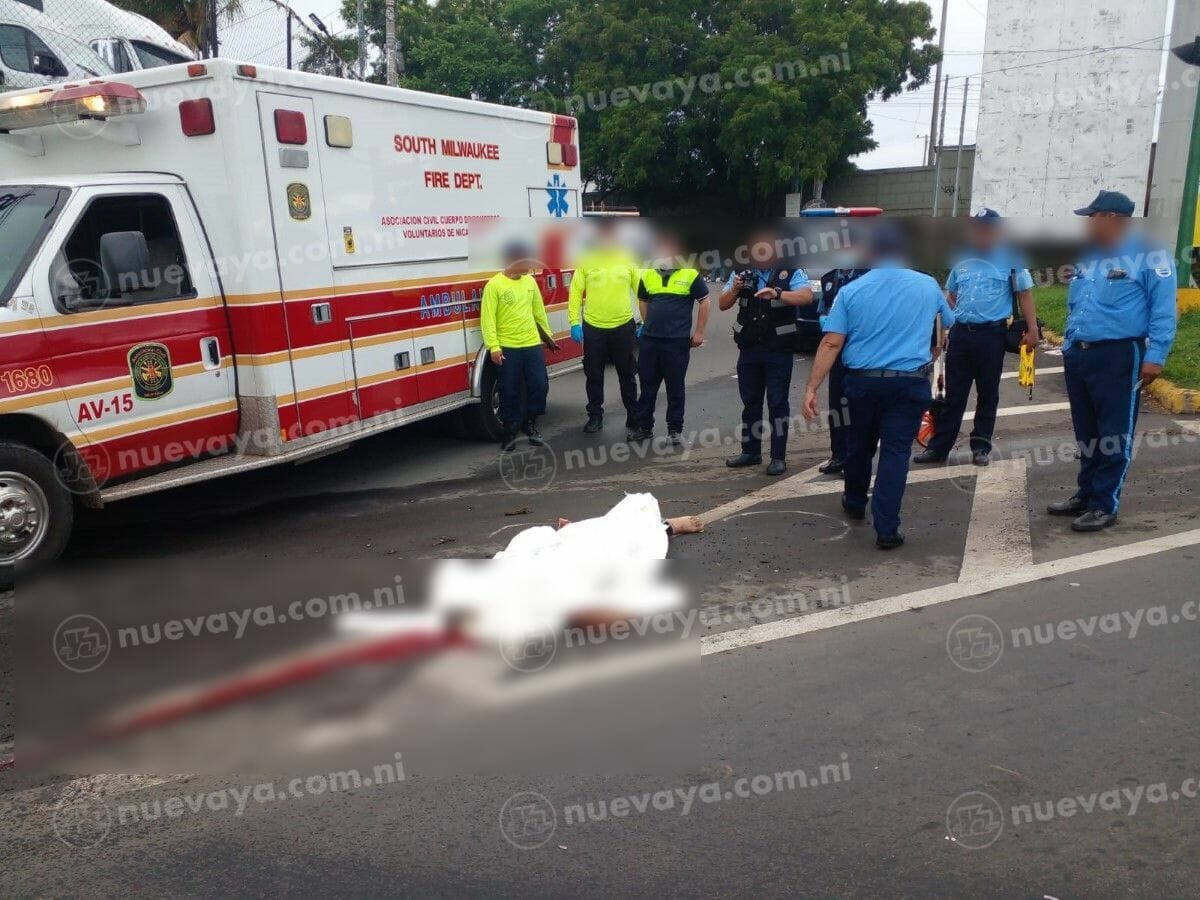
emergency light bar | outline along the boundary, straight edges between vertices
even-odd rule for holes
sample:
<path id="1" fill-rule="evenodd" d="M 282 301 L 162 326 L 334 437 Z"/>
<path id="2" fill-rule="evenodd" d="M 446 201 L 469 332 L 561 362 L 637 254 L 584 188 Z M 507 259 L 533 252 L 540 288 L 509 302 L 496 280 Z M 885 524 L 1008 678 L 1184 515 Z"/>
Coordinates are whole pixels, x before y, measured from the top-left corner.
<path id="1" fill-rule="evenodd" d="M 146 108 L 146 100 L 137 89 L 127 84 L 111 82 L 93 82 L 83 85 L 72 85 L 56 90 L 44 89 L 35 93 L 23 94 L 0 99 L 0 133 L 85 120 L 104 120 L 121 116 L 142 114 Z"/>
<path id="2" fill-rule="evenodd" d="M 877 207 L 842 207 L 830 208 L 814 208 L 800 211 L 800 217 L 869 217 L 881 215 L 883 210 Z"/>

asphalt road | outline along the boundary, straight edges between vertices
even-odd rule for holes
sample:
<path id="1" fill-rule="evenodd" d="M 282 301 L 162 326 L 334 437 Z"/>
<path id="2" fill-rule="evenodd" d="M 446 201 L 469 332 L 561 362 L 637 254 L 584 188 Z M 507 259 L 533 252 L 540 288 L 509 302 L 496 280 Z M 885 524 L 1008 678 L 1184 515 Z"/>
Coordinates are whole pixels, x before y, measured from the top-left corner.
<path id="1" fill-rule="evenodd" d="M 738 417 L 733 346 L 719 317 L 689 373 L 688 448 L 622 457 L 618 414 L 597 440 L 582 434 L 582 377 L 555 379 L 544 429 L 553 454 L 529 458 L 517 477 L 491 447 L 457 440 L 435 422 L 395 432 L 321 460 L 125 502 L 86 519 L 69 551 L 74 560 L 162 557 L 198 573 L 257 571 L 494 554 L 519 526 L 603 513 L 627 491 L 653 491 L 667 515 L 719 512 L 704 535 L 675 540 L 670 555 L 699 579 L 698 606 L 719 612 L 688 637 L 701 663 L 686 676 L 677 702 L 699 716 L 674 762 L 647 774 L 568 774 L 540 764 L 562 731 L 604 747 L 616 765 L 650 736 L 591 709 L 595 695 L 629 704 L 650 695 L 659 676 L 596 676 L 583 688 L 560 687 L 532 708 L 540 723 L 489 709 L 460 742 L 475 747 L 529 728 L 528 765 L 503 775 L 441 777 L 408 749 L 425 744 L 402 711 L 412 669 L 343 673 L 292 689 L 303 709 L 334 707 L 349 744 L 331 755 L 338 769 L 379 764 L 401 749 L 410 763 L 402 778 L 346 790 L 319 790 L 320 779 L 293 796 L 274 775 L 98 776 L 30 782 L 11 773 L 0 806 L 8 835 L 0 846 L 0 892 L 7 896 L 59 894 L 498 895 L 1191 896 L 1200 873 L 1200 712 L 1196 677 L 1199 442 L 1172 418 L 1148 409 L 1118 526 L 1102 535 L 1076 536 L 1041 509 L 1073 488 L 1069 422 L 1058 357 L 1046 354 L 1033 401 L 1006 378 L 997 462 L 985 473 L 956 465 L 914 472 L 905 504 L 906 547 L 888 555 L 875 550 L 870 529 L 841 521 L 836 483 L 807 471 L 827 456 L 825 432 L 793 435 L 788 483 L 724 467 Z M 235 707 L 181 724 L 176 736 L 219 743 L 249 717 Z M 172 683 L 172 656 L 154 657 L 154 676 Z M 808 360 L 797 366 L 792 405 L 797 411 Z"/>

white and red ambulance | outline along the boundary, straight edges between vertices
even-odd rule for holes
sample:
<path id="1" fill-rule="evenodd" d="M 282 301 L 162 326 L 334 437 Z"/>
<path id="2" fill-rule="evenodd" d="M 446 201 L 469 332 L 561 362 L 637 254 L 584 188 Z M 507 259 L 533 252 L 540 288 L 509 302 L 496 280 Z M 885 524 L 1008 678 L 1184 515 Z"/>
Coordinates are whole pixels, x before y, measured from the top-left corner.
<path id="1" fill-rule="evenodd" d="M 457 409 L 482 435 L 496 436 L 495 375 L 479 335 L 479 297 L 491 271 L 480 271 L 468 237 L 492 219 L 578 217 L 582 201 L 576 123 L 569 117 L 218 60 L 0 95 L 0 564 L 53 557 L 65 546 L 77 502 L 90 506 L 281 462 L 302 460 L 389 428 Z M 559 265 L 538 275 L 555 335 L 565 335 L 568 274 Z M 579 348 L 569 341 L 547 358 L 553 375 L 578 364 Z"/>

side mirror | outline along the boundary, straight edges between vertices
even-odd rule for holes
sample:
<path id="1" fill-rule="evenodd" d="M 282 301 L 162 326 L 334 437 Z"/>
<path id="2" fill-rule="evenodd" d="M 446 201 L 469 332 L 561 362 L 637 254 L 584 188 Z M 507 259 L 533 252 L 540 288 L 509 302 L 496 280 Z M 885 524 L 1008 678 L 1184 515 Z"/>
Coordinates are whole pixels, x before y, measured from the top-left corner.
<path id="1" fill-rule="evenodd" d="M 33 73 L 45 77 L 65 77 L 69 74 L 62 63 L 52 53 L 40 53 L 34 55 L 32 61 Z"/>

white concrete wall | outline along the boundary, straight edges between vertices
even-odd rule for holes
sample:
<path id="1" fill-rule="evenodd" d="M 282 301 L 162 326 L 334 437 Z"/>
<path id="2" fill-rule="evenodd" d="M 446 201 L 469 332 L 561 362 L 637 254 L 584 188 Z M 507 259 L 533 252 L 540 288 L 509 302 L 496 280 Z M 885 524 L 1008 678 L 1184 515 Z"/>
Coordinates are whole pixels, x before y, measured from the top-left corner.
<path id="1" fill-rule="evenodd" d="M 1187 159 L 1192 137 L 1200 69 L 1184 64 L 1172 54 L 1168 62 L 1148 215 L 1157 238 L 1173 247 L 1176 242 Z M 1177 0 L 1170 46 L 1176 47 L 1200 35 L 1200 3 Z"/>
<path id="2" fill-rule="evenodd" d="M 1147 185 L 1161 56 L 1148 50 L 1087 52 L 1094 48 L 1130 45 L 1157 49 L 1166 30 L 1166 0 L 989 0 L 973 191 L 973 205 L 994 207 L 1007 216 L 1059 217 L 1089 202 L 1100 188 L 1125 192 L 1142 212 Z"/>

